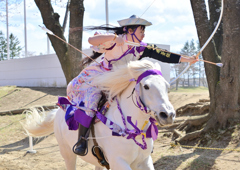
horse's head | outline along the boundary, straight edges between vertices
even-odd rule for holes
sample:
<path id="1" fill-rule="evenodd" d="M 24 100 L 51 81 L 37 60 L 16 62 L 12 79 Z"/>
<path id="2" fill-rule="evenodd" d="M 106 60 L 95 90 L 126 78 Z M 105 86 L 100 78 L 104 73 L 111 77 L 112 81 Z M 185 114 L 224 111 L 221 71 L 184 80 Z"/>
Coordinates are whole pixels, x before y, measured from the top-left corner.
<path id="1" fill-rule="evenodd" d="M 142 103 L 148 110 L 151 115 L 156 118 L 156 119 L 160 125 L 170 124 L 174 121 L 176 114 L 174 109 L 168 98 L 168 91 L 169 85 L 163 77 L 159 74 L 154 74 L 156 75 L 149 75 L 143 78 L 139 83 L 139 96 Z"/>
<path id="2" fill-rule="evenodd" d="M 150 60 L 148 59 L 144 61 L 138 61 L 140 62 L 144 65 L 145 69 L 145 70 L 141 72 L 141 74 L 136 78 L 136 84 L 135 88 L 136 94 L 136 100 L 138 107 L 146 113 L 151 114 L 152 117 L 156 118 L 156 119 L 160 125 L 170 124 L 174 121 L 176 114 L 174 109 L 168 98 L 168 93 L 169 83 L 164 79 L 162 75 L 160 66 L 156 60 Z M 130 73 L 133 75 L 136 75 L 136 70 L 140 70 L 138 69 L 130 69 Z M 133 66 L 129 68 L 134 68 Z"/>

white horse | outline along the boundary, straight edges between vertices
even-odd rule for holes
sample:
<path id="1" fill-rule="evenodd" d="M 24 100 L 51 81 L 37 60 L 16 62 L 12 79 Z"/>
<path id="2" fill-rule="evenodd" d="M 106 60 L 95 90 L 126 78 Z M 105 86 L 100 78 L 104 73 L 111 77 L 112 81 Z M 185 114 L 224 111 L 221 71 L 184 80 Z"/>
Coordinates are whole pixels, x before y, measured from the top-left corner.
<path id="1" fill-rule="evenodd" d="M 109 91 L 109 99 L 116 98 L 111 101 L 111 105 L 105 116 L 110 120 L 120 126 L 124 135 L 120 136 L 112 136 L 112 130 L 102 122 L 96 123 L 94 126 L 95 134 L 98 145 L 102 148 L 112 170 L 153 170 L 154 168 L 151 156 L 150 155 L 153 149 L 153 139 L 151 138 L 146 138 L 145 133 L 150 125 L 150 131 L 154 126 L 149 122 L 144 128 L 144 125 L 150 117 L 155 118 L 160 125 L 170 124 L 173 123 L 175 116 L 175 112 L 172 105 L 169 101 L 168 96 L 168 89 L 169 85 L 160 74 L 160 66 L 149 61 L 144 60 L 140 61 L 132 61 L 127 65 L 121 66 L 93 79 L 99 86 L 103 90 Z M 69 130 L 64 118 L 65 114 L 64 110 L 58 109 L 46 114 L 41 114 L 33 112 L 31 116 L 27 116 L 26 122 L 24 127 L 31 136 L 45 136 L 54 131 L 56 137 L 58 142 L 61 154 L 65 161 L 66 166 L 68 170 L 74 170 L 76 167 L 76 155 L 72 152 L 72 148 L 76 142 L 78 137 L 78 132 Z M 88 146 L 89 153 L 83 157 L 80 156 L 83 160 L 94 165 L 99 170 L 104 169 L 90 151 L 93 146 L 93 140 L 89 139 Z M 144 129 L 140 133 L 139 130 L 134 142 L 133 138 L 128 139 L 126 138 L 132 134 L 137 134 L 137 129 Z M 129 117 L 137 128 L 134 128 L 127 120 L 125 127 L 122 117 L 129 120 Z M 137 84 L 133 79 L 139 81 Z M 151 133 L 153 138 L 155 134 Z M 90 132 L 90 139 L 92 134 Z M 123 116 L 119 113 L 122 112 Z"/>

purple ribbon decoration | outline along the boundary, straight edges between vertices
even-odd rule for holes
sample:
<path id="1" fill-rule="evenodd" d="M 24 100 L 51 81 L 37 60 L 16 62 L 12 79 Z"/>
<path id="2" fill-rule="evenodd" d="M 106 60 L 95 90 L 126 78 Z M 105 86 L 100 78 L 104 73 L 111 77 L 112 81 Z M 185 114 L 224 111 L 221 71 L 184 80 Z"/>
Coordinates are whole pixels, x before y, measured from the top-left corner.
<path id="1" fill-rule="evenodd" d="M 142 46 L 136 47 L 132 47 L 128 48 L 128 50 L 123 53 L 119 58 L 110 60 L 108 62 L 108 68 L 112 68 L 112 62 L 116 62 L 116 61 L 120 60 L 128 54 L 133 54 L 136 58 L 135 51 L 136 49 L 138 53 L 142 52 L 147 47 L 143 47 L 143 46 L 147 46 L 147 44 L 143 42 L 140 42 L 140 45 Z"/>
<path id="2" fill-rule="evenodd" d="M 144 132 L 138 128 L 137 125 L 137 120 L 135 126 L 131 120 L 131 118 L 129 115 L 127 118 L 127 122 L 128 121 L 130 125 L 132 125 L 134 129 L 130 130 L 128 129 L 125 131 L 128 135 L 127 139 L 133 139 L 135 143 L 139 146 L 144 150 L 147 149 L 147 145 L 145 139 L 143 134 L 142 136 L 142 140 L 143 144 L 140 143 L 135 140 L 136 136 L 140 135 Z"/>
<path id="3" fill-rule="evenodd" d="M 139 76 L 137 80 L 137 84 L 144 78 L 150 75 L 161 75 L 162 77 L 162 74 L 160 70 L 152 69 L 153 70 L 148 70 L 144 72 Z"/>
<path id="4" fill-rule="evenodd" d="M 123 137 L 127 135 L 125 133 L 120 126 L 110 120 L 104 115 L 99 112 L 96 112 L 96 115 L 99 120 L 104 124 L 109 127 L 110 130 L 112 130 L 112 135 L 115 136 L 123 136 Z"/>
<path id="5" fill-rule="evenodd" d="M 130 116 L 127 117 L 127 122 L 134 128 L 131 130 L 129 130 L 126 125 L 126 121 L 122 111 L 119 104 L 118 100 L 116 99 L 117 104 L 119 111 L 121 114 L 123 123 L 125 127 L 125 130 L 124 130 L 118 125 L 110 120 L 104 115 L 103 116 L 100 112 L 96 112 L 96 115 L 99 119 L 103 123 L 107 126 L 108 126 L 111 131 L 112 129 L 112 135 L 115 136 L 123 136 L 123 137 L 127 136 L 127 139 L 133 139 L 135 143 L 139 146 L 144 150 L 147 149 L 147 146 L 144 135 L 142 134 L 144 131 L 139 129 L 137 126 L 137 120 L 135 124 L 132 121 Z M 153 140 L 156 140 L 158 134 L 158 130 L 156 125 L 155 124 L 156 120 L 152 118 L 149 118 L 150 123 L 151 123 L 148 129 L 147 128 L 146 137 L 149 138 L 153 138 Z M 142 135 L 142 140 L 143 144 L 139 143 L 135 138 L 139 135 Z"/>
<path id="6" fill-rule="evenodd" d="M 142 135 L 142 139 L 143 145 L 136 141 L 135 137 L 139 135 L 141 135 L 142 132 L 144 132 L 137 127 L 137 121 L 135 126 L 131 121 L 131 117 L 128 116 L 127 119 L 128 122 L 132 125 L 134 129 L 133 130 L 129 130 L 126 125 L 126 121 L 124 117 L 123 113 L 121 109 L 118 101 L 116 97 L 116 99 L 117 105 L 120 112 L 122 116 L 122 118 L 125 128 L 125 133 L 128 134 L 128 135 L 127 139 L 133 139 L 137 145 L 141 147 L 141 148 L 145 150 L 146 148 L 147 150 L 147 146 L 145 140 L 144 135 Z M 149 138 L 153 137 L 151 135 L 153 134 L 154 139 L 156 138 L 158 133 L 158 128 L 157 131 L 152 132 L 152 130 L 149 132 L 151 132 L 150 135 L 148 133 L 148 138 Z M 156 121 L 155 119 L 151 118 L 149 118 L 149 120 L 151 123 L 150 127 L 155 125 L 156 126 L 154 121 Z M 155 130 L 155 127 L 152 129 Z"/>
<path id="7" fill-rule="evenodd" d="M 149 138 L 153 138 L 154 142 L 157 138 L 158 134 L 158 129 L 156 124 L 156 120 L 154 118 L 150 117 L 149 120 L 151 124 L 150 125 L 146 132 L 146 137 Z"/>
<path id="8" fill-rule="evenodd" d="M 63 97 L 59 97 L 58 100 L 58 101 L 57 105 L 66 112 L 65 115 L 65 120 L 68 126 L 68 129 L 71 130 L 77 130 L 78 128 L 78 123 L 74 118 L 74 113 L 76 110 L 76 108 L 72 107 L 77 105 L 73 105 L 67 98 Z"/>

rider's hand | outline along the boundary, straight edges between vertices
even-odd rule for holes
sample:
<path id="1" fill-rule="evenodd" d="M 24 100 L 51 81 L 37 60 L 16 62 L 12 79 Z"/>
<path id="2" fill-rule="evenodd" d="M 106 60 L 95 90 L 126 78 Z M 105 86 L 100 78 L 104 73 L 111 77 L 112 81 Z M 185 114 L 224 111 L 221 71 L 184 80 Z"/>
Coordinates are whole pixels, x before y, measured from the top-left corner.
<path id="1" fill-rule="evenodd" d="M 200 61 L 197 59 L 199 58 L 194 55 L 190 57 L 189 60 L 191 61 L 189 61 L 191 65 L 197 63 L 195 62 Z"/>

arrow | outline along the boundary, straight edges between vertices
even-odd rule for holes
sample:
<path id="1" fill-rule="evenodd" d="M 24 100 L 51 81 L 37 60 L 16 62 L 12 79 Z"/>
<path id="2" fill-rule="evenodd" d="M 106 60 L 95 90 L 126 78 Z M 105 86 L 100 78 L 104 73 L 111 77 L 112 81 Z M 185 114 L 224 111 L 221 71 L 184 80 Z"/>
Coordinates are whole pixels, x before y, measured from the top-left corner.
<path id="1" fill-rule="evenodd" d="M 54 36 L 63 42 L 67 44 L 73 48 L 81 53 L 92 60 L 93 61 L 99 64 L 100 66 L 101 64 L 100 63 L 93 59 L 82 51 L 72 45 L 68 43 L 67 42 L 56 35 L 50 30 L 45 27 L 43 27 L 39 25 L 40 29 L 41 27 L 42 29 L 43 30 L 47 33 Z"/>

